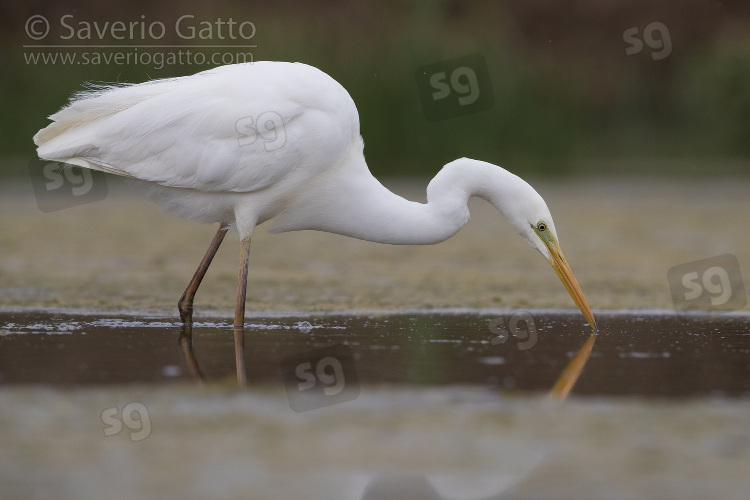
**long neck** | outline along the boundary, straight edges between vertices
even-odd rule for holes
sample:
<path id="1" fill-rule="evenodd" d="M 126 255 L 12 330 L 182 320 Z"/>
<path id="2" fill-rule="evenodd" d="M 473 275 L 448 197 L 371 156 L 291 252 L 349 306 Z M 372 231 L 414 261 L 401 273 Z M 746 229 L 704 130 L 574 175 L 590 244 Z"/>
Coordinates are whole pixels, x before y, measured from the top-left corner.
<path id="1" fill-rule="evenodd" d="M 317 182 L 300 193 L 279 217 L 272 231 L 279 232 L 310 229 L 330 232 L 381 243 L 398 244 L 433 244 L 443 241 L 456 233 L 469 220 L 468 198 L 476 194 L 494 203 L 492 185 L 497 184 L 497 176 L 501 172 L 512 175 L 494 165 L 467 159 L 457 160 L 445 166 L 428 185 L 426 204 L 406 200 L 390 191 L 371 175 L 362 155 L 358 155 L 323 175 Z"/>

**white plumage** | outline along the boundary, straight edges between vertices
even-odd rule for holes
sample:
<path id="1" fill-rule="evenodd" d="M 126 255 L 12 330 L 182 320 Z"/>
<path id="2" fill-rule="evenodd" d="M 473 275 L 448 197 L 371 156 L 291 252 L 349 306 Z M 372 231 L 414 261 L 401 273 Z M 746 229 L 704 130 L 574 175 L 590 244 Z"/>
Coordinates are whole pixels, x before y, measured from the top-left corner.
<path id="1" fill-rule="evenodd" d="M 427 204 L 408 201 L 388 191 L 372 176 L 365 162 L 356 106 L 346 90 L 328 75 L 313 67 L 299 63 L 259 62 L 219 67 L 190 76 L 152 81 L 139 84 L 107 86 L 76 94 L 69 105 L 50 117 L 54 122 L 35 135 L 39 157 L 139 179 L 155 186 L 154 198 L 170 210 L 199 221 L 219 223 L 222 238 L 227 227 L 236 227 L 246 256 L 248 242 L 256 225 L 275 218 L 274 232 L 309 229 L 327 231 L 378 242 L 396 244 L 430 244 L 440 242 L 456 233 L 469 219 L 467 199 L 479 195 L 496 207 L 527 242 L 548 258 L 593 329 L 593 316 L 559 248 L 554 224 L 545 202 L 528 183 L 494 164 L 463 158 L 445 165 L 427 187 Z M 191 320 L 193 289 L 189 286 L 179 305 L 184 321 Z M 237 327 L 241 299 L 244 318 L 244 289 L 238 291 Z M 196 272 L 198 285 L 207 265 Z M 213 257 L 220 240 L 206 254 Z M 239 288 L 243 287 L 242 269 Z"/>

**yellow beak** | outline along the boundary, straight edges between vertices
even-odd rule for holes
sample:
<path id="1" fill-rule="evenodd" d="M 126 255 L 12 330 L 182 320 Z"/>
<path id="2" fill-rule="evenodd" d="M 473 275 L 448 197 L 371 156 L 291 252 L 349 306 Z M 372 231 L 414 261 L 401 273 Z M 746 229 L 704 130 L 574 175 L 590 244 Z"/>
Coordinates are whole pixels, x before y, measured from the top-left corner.
<path id="1" fill-rule="evenodd" d="M 557 241 L 548 242 L 544 239 L 542 239 L 547 247 L 551 257 L 549 261 L 553 268 L 594 332 L 596 332 L 596 324 L 593 315 L 581 289 L 576 280 L 561 250 Z"/>

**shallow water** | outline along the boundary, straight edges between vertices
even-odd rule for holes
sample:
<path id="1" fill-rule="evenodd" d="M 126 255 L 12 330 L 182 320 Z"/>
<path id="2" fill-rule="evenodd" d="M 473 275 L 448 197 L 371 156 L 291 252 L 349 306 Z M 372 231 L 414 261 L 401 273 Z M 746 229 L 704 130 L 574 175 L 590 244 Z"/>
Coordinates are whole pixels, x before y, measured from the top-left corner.
<path id="1" fill-rule="evenodd" d="M 590 333 L 579 313 L 559 311 L 470 311 L 431 313 L 269 316 L 248 318 L 245 339 L 248 388 L 236 389 L 232 327 L 222 318 L 196 318 L 191 351 L 178 342 L 182 329 L 174 318 L 146 315 L 6 310 L 0 313 L 0 485 L 3 498 L 72 499 L 118 498 L 385 499 L 536 499 L 749 498 L 750 475 L 750 316 L 745 313 L 715 315 L 659 313 L 596 313 L 600 333 L 571 397 L 559 404 L 545 396 Z M 311 378 L 321 390 L 305 400 L 301 389 Z M 194 383 L 199 370 L 206 383 Z"/>
<path id="2" fill-rule="evenodd" d="M 249 383 L 283 384 L 281 367 L 285 359 L 318 350 L 323 354 L 341 345 L 350 348 L 340 355 L 350 357 L 359 385 L 402 384 L 423 386 L 474 385 L 517 391 L 547 391 L 554 383 L 562 369 L 590 332 L 578 314 L 551 311 L 479 312 L 449 314 L 335 315 L 252 318 L 247 321 L 245 333 L 245 356 Z M 750 315 L 599 313 L 597 342 L 574 392 L 583 395 L 697 396 L 750 396 Z M 189 363 L 178 342 L 182 326 L 172 318 L 96 314 L 86 315 L 34 312 L 0 312 L 0 383 L 90 384 L 149 383 L 192 378 Z M 193 355 L 205 380 L 215 380 L 234 375 L 234 348 L 232 326 L 224 321 L 196 320 L 193 330 Z"/>

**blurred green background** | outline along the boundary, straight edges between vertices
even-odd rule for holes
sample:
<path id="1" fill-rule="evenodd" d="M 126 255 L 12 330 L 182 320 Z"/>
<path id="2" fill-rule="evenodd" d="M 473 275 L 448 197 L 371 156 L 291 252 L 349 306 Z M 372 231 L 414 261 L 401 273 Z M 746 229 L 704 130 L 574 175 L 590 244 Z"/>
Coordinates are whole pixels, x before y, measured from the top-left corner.
<path id="1" fill-rule="evenodd" d="M 196 48 L 193 53 L 251 54 L 253 60 L 281 60 L 307 62 L 329 73 L 349 90 L 359 109 L 368 162 L 374 175 L 432 175 L 444 164 L 462 155 L 490 161 L 523 175 L 590 175 L 660 173 L 672 175 L 735 175 L 750 172 L 750 2 L 609 0 L 411 1 L 217 1 L 210 4 L 164 0 L 140 0 L 111 4 L 89 0 L 78 2 L 4 2 L 0 8 L 0 177 L 25 176 L 28 160 L 35 155 L 32 137 L 84 82 L 133 82 L 190 74 L 213 66 L 193 64 L 64 64 L 58 55 L 88 52 L 144 54 L 184 51 L 195 45 L 254 45 L 251 49 L 234 47 Z M 415 78 L 418 67 L 472 54 L 481 54 L 487 61 L 495 102 L 489 110 L 433 122 L 424 119 Z M 216 20 L 254 23 L 253 38 L 231 40 L 225 23 L 221 32 Z M 195 16 L 182 26 L 212 27 L 212 32 L 184 40 L 175 34 L 175 21 L 185 14 Z M 135 35 L 117 39 L 110 26 L 117 21 L 136 24 Z M 158 39 L 140 33 L 156 22 L 166 26 L 166 34 Z M 42 28 L 40 15 L 50 24 L 49 34 L 37 41 L 29 36 Z M 79 44 L 76 48 L 32 48 L 41 45 Z M 132 48 L 127 45 L 175 45 L 170 48 Z M 667 31 L 654 28 L 653 22 L 661 22 Z M 94 30 L 107 26 L 102 38 Z M 91 27 L 89 40 L 81 30 Z"/>

